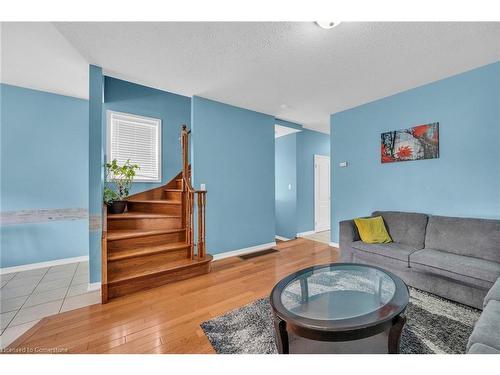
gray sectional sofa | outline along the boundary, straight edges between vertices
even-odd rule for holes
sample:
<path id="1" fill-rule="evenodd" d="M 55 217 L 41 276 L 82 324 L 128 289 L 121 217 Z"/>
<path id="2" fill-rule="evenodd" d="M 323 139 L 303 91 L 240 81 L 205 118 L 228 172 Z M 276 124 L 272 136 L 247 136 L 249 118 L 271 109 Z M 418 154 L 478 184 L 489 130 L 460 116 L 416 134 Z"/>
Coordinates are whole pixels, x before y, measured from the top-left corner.
<path id="1" fill-rule="evenodd" d="M 500 353 L 500 220 L 496 220 L 434 216 L 424 214 L 388 211 L 373 212 L 372 216 L 382 216 L 393 242 L 386 244 L 368 244 L 361 241 L 353 220 L 341 221 L 340 226 L 340 248 L 342 261 L 377 265 L 390 271 L 401 277 L 408 285 L 479 309 L 485 308 L 469 340 L 468 351 L 472 353 Z"/>
<path id="2" fill-rule="evenodd" d="M 483 311 L 479 319 L 476 323 L 473 331 L 468 341 L 467 350 L 468 354 L 500 354 L 500 277 L 487 294 L 484 300 Z"/>

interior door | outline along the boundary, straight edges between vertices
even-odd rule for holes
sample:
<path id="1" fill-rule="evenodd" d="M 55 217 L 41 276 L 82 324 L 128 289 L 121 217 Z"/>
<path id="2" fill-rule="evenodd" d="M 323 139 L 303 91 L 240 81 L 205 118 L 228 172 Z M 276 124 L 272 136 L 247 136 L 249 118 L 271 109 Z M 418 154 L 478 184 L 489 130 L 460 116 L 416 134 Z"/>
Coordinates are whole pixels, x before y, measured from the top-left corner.
<path id="1" fill-rule="evenodd" d="M 330 157 L 321 155 L 314 155 L 314 174 L 315 196 L 315 232 L 330 230 Z"/>

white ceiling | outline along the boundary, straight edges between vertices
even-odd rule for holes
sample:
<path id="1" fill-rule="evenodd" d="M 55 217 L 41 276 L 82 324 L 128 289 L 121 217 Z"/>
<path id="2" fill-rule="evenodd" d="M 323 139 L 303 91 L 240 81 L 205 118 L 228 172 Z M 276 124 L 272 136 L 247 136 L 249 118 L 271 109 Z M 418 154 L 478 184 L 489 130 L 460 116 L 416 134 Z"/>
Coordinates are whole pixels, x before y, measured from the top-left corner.
<path id="1" fill-rule="evenodd" d="M 480 66 L 500 60 L 500 23 L 343 23 L 331 30 L 321 29 L 312 22 L 240 23 L 221 22 L 213 23 L 122 23 L 55 23 L 56 28 L 90 63 L 102 66 L 106 74 L 188 96 L 197 95 L 266 113 L 302 124 L 312 129 L 328 132 L 330 114 Z"/>
<path id="2" fill-rule="evenodd" d="M 300 130 L 289 127 L 276 124 L 275 127 L 275 138 L 277 138 L 291 134 L 302 131 Z"/>
<path id="3" fill-rule="evenodd" d="M 52 24 L 45 22 L 38 23 L 34 22 L 1 22 L 1 82 L 18 86 L 81 98 L 88 98 L 88 62 L 58 31 Z"/>

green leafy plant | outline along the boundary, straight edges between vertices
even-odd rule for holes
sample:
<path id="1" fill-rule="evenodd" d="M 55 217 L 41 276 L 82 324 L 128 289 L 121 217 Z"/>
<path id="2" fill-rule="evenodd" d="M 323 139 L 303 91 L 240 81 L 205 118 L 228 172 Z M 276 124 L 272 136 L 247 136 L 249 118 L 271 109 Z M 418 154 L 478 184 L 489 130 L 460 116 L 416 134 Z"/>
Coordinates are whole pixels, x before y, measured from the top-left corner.
<path id="1" fill-rule="evenodd" d="M 104 189 L 104 201 L 107 205 L 111 204 L 111 202 L 119 200 L 118 194 L 113 190 L 107 186 Z"/>
<path id="2" fill-rule="evenodd" d="M 110 204 L 111 202 L 123 200 L 128 197 L 131 185 L 138 169 L 141 168 L 136 164 L 132 164 L 128 159 L 123 165 L 119 165 L 116 159 L 104 165 L 106 169 L 106 185 L 104 189 L 104 195 L 103 199 L 106 204 Z"/>

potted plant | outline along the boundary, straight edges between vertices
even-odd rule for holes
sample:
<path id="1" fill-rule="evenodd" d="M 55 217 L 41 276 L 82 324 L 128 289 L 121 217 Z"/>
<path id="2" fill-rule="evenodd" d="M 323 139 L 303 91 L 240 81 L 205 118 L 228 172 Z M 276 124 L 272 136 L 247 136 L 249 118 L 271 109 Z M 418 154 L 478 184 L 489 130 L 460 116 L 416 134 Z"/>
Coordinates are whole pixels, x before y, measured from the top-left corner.
<path id="1" fill-rule="evenodd" d="M 129 159 L 123 165 L 119 166 L 116 158 L 109 163 L 105 163 L 106 173 L 106 185 L 104 189 L 104 201 L 108 207 L 108 212 L 112 214 L 119 214 L 125 211 L 127 204 L 126 198 L 128 197 L 130 188 L 139 166 L 136 164 L 131 164 Z"/>

